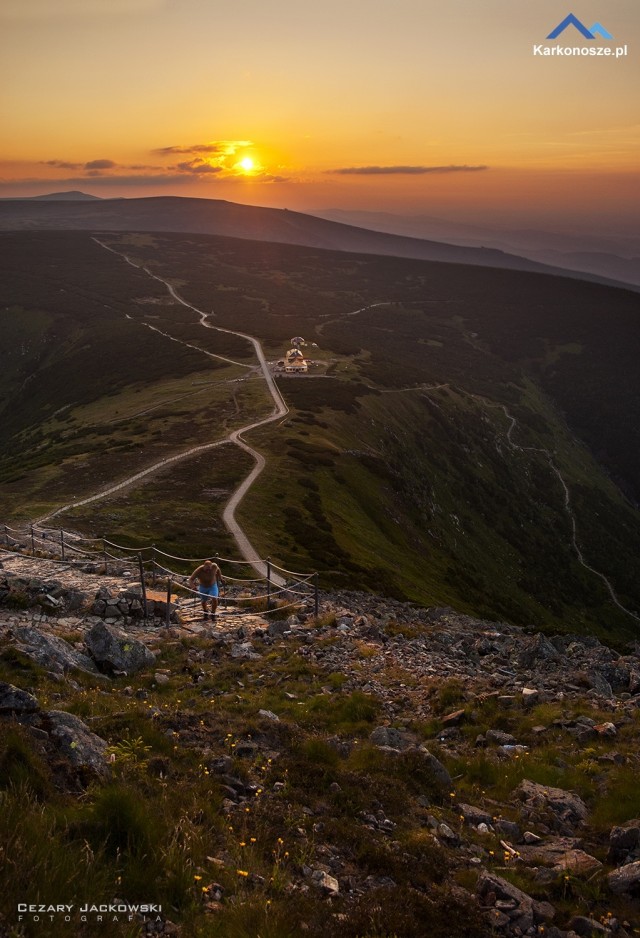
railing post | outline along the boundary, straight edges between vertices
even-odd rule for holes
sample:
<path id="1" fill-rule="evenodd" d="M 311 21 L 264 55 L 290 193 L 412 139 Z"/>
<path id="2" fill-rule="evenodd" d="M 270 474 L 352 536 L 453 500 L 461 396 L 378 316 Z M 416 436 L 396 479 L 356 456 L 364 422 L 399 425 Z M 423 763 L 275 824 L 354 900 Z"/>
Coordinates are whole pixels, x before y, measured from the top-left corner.
<path id="1" fill-rule="evenodd" d="M 144 569 L 142 557 L 141 553 L 138 553 L 140 579 L 142 591 L 143 614 L 145 623 L 148 621 L 148 613 L 147 604 L 146 587 Z"/>
<path id="2" fill-rule="evenodd" d="M 64 531 L 62 528 L 60 531 L 61 553 L 61 558 L 64 562 L 65 558 L 65 552 L 64 535 Z"/>
<path id="3" fill-rule="evenodd" d="M 102 548 L 104 563 L 104 573 L 106 576 L 108 571 L 107 562 L 106 539 L 103 536 L 102 541 Z"/>
<path id="4" fill-rule="evenodd" d="M 35 554 L 35 547 L 34 534 L 33 525 L 30 526 L 31 541 L 32 553 Z"/>
<path id="5" fill-rule="evenodd" d="M 314 614 L 317 619 L 319 615 L 319 598 L 318 575 L 317 571 L 314 575 Z"/>
<path id="6" fill-rule="evenodd" d="M 166 626 L 168 627 L 170 623 L 170 615 L 171 593 L 171 579 L 169 575 L 167 578 L 167 585 L 166 608 Z"/>
<path id="7" fill-rule="evenodd" d="M 156 552 L 155 545 L 152 545 L 151 551 L 152 561 L 152 584 L 155 589 L 156 583 Z"/>
<path id="8" fill-rule="evenodd" d="M 271 561 L 269 556 L 266 560 L 267 576 L 267 610 L 271 609 Z"/>

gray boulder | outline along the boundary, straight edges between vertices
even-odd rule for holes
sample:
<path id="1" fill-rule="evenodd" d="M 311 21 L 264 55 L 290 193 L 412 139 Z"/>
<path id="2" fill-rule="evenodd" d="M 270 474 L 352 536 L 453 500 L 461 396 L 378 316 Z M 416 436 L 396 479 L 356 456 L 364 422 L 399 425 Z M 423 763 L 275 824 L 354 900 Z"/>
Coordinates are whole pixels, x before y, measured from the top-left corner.
<path id="1" fill-rule="evenodd" d="M 500 730 L 491 728 L 486 731 L 485 736 L 487 740 L 502 746 L 511 745 L 515 745 L 517 742 L 516 738 L 512 735 Z"/>
<path id="2" fill-rule="evenodd" d="M 524 934 L 534 925 L 534 900 L 527 894 L 499 876 L 483 871 L 479 877 L 476 888 L 480 900 L 494 906 L 497 901 L 508 901 L 512 908 L 513 924 L 518 926 Z"/>
<path id="3" fill-rule="evenodd" d="M 608 875 L 607 879 L 610 890 L 617 895 L 629 895 L 635 897 L 640 896 L 640 860 L 627 864 L 615 870 Z"/>
<path id="4" fill-rule="evenodd" d="M 33 712 L 39 709 L 39 705 L 37 700 L 33 695 L 10 684 L 0 682 L 0 714 L 17 713 Z"/>
<path id="5" fill-rule="evenodd" d="M 611 930 L 596 920 L 583 916 L 573 916 L 567 926 L 581 938 L 598 938 L 598 936 L 606 936 L 611 935 Z"/>
<path id="6" fill-rule="evenodd" d="M 31 626 L 23 626 L 15 629 L 14 634 L 20 643 L 16 647 L 31 660 L 50 671 L 58 673 L 63 673 L 71 669 L 77 669 L 93 674 L 97 674 L 98 670 L 94 662 L 87 656 L 79 652 L 68 642 L 54 635 L 43 633 Z"/>
<path id="7" fill-rule="evenodd" d="M 478 824 L 483 823 L 488 825 L 493 823 L 493 817 L 491 814 L 480 808 L 463 803 L 458 803 L 458 809 L 467 823 L 477 826 Z"/>
<path id="8" fill-rule="evenodd" d="M 408 749 L 412 744 L 411 739 L 404 733 L 394 727 L 379 726 L 373 730 L 370 736 L 370 740 L 374 745 L 392 748 L 402 751 Z"/>
<path id="9" fill-rule="evenodd" d="M 247 641 L 247 642 L 233 644 L 231 648 L 231 658 L 246 659 L 253 660 L 258 659 L 262 656 L 256 652 L 251 642 Z"/>
<path id="10" fill-rule="evenodd" d="M 56 743 L 61 753 L 74 765 L 78 767 L 87 767 L 100 775 L 107 775 L 109 770 L 104 758 L 104 751 L 107 746 L 106 741 L 90 731 L 80 718 L 70 713 L 55 710 L 43 713 L 43 717 L 50 725 L 50 736 Z"/>
<path id="11" fill-rule="evenodd" d="M 609 887 L 612 892 L 618 895 L 628 895 L 636 897 L 640 895 L 640 860 L 627 864 L 610 873 L 607 878 Z"/>
<path id="12" fill-rule="evenodd" d="M 609 838 L 610 851 L 607 860 L 612 863 L 617 863 L 626 859 L 630 853 L 637 850 L 640 845 L 640 820 L 636 819 L 629 821 L 622 826 L 612 828 Z"/>
<path id="13" fill-rule="evenodd" d="M 539 633 L 525 642 L 524 646 L 519 655 L 519 666 L 526 668 L 531 668 L 534 664 L 544 662 L 557 661 L 560 657 L 558 651 L 551 642 L 543 634 Z"/>
<path id="14" fill-rule="evenodd" d="M 100 621 L 94 625 L 84 639 L 91 655 L 101 668 L 111 671 L 117 671 L 132 674 L 155 664 L 155 657 L 144 643 L 128 637 L 120 631 Z"/>
<path id="15" fill-rule="evenodd" d="M 530 809 L 541 809 L 551 816 L 558 824 L 566 824 L 572 827 L 585 820 L 588 813 L 587 807 L 579 796 L 571 792 L 549 786 L 545 786 L 525 779 L 520 784 L 516 790 L 517 796 L 526 803 Z"/>
<path id="16" fill-rule="evenodd" d="M 431 773 L 436 784 L 443 792 L 451 792 L 453 788 L 453 781 L 446 767 L 431 753 L 423 746 L 419 746 L 415 751 L 419 754 Z"/>
<path id="17" fill-rule="evenodd" d="M 611 685 L 599 670 L 594 670 L 588 674 L 587 678 L 591 688 L 604 697 L 610 698 L 614 696 Z"/>

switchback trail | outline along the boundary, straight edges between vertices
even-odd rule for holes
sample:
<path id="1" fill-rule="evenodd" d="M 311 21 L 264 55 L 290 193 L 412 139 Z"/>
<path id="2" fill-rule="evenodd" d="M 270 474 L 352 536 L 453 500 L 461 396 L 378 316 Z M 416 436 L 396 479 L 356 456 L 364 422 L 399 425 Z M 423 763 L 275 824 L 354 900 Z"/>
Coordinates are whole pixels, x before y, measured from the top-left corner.
<path id="1" fill-rule="evenodd" d="M 285 417 L 289 410 L 270 372 L 259 340 L 255 336 L 214 325 L 208 321 L 211 314 L 203 312 L 185 300 L 170 283 L 143 266 L 137 265 L 126 255 L 93 238 L 96 244 L 123 259 L 136 269 L 140 269 L 150 277 L 163 284 L 175 301 L 197 313 L 203 327 L 243 338 L 252 345 L 274 404 L 273 412 L 268 416 L 237 429 L 222 439 L 190 448 L 183 452 L 167 458 L 96 494 L 63 506 L 38 519 L 38 525 L 71 509 L 105 498 L 124 489 L 147 476 L 176 462 L 229 443 L 235 444 L 251 455 L 255 462 L 254 468 L 230 498 L 223 512 L 223 521 L 237 543 L 241 554 L 261 576 L 267 576 L 267 568 L 235 517 L 235 513 L 242 499 L 265 467 L 265 458 L 242 438 L 244 433 Z M 210 357 L 221 359 L 235 365 L 248 366 L 181 341 L 153 326 L 148 326 L 169 339 L 186 345 Z M 271 580 L 276 586 L 285 586 L 285 581 L 272 571 Z"/>

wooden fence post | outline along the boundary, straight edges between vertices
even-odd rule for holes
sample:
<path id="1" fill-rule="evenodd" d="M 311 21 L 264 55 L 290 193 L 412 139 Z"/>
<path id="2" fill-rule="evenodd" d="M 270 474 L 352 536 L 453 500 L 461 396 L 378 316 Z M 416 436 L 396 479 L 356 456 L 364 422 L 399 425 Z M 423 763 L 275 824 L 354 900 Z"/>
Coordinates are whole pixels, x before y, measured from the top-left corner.
<path id="1" fill-rule="evenodd" d="M 147 602 L 146 587 L 144 569 L 141 553 L 138 553 L 139 567 L 140 577 L 142 592 L 143 611 L 144 621 L 148 622 L 148 613 Z"/>
<path id="2" fill-rule="evenodd" d="M 271 564 L 270 557 L 267 557 L 266 561 L 267 573 L 267 610 L 271 609 Z"/>

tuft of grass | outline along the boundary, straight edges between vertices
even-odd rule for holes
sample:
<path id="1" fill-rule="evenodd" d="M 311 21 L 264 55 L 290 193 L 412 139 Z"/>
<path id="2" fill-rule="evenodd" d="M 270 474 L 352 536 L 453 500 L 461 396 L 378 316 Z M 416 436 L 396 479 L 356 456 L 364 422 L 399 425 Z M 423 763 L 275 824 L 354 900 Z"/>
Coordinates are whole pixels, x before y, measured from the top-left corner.
<path id="1" fill-rule="evenodd" d="M 7 725 L 3 723 L 0 727 L 0 788 L 21 790 L 37 801 L 44 801 L 52 794 L 51 771 L 44 755 L 38 751 L 34 741 L 20 725 Z"/>
<path id="2" fill-rule="evenodd" d="M 600 789 L 594 807 L 591 819 L 594 826 L 605 830 L 615 825 L 620 825 L 632 819 L 640 817 L 640 787 L 638 783 L 638 772 L 637 765 L 626 765 L 617 767 L 604 790 Z"/>
<path id="3" fill-rule="evenodd" d="M 148 802 L 140 790 L 123 783 L 113 783 L 100 789 L 97 793 L 94 801 L 86 810 L 83 820 L 78 824 L 78 833 L 88 841 L 94 850 L 104 850 L 107 855 L 115 858 L 123 853 L 140 858 L 154 851 L 157 846 L 160 833 L 158 819 L 148 811 Z"/>
<path id="4" fill-rule="evenodd" d="M 436 691 L 432 701 L 432 705 L 435 713 L 440 714 L 444 714 L 451 710 L 454 706 L 464 702 L 465 698 L 464 684 L 457 678 L 450 678 L 439 686 Z"/>

